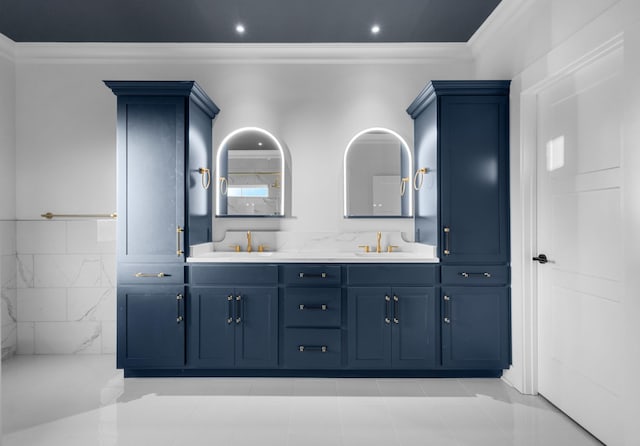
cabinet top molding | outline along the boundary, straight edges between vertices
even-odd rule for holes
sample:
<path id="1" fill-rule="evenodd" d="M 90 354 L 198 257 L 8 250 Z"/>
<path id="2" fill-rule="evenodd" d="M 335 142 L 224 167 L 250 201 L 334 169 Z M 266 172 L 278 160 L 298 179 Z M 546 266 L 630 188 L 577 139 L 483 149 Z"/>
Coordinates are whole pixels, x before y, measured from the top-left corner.
<path id="1" fill-rule="evenodd" d="M 443 81 L 430 81 L 417 96 L 406 111 L 413 119 L 417 118 L 422 112 L 437 96 L 450 95 L 492 95 L 490 96 L 502 95 L 509 96 L 510 80 L 445 80 Z"/>
<path id="2" fill-rule="evenodd" d="M 200 86 L 194 81 L 114 81 L 104 80 L 105 85 L 110 88 L 116 96 L 176 96 L 189 97 L 213 119 L 218 114 L 220 110 L 216 105 Z"/>

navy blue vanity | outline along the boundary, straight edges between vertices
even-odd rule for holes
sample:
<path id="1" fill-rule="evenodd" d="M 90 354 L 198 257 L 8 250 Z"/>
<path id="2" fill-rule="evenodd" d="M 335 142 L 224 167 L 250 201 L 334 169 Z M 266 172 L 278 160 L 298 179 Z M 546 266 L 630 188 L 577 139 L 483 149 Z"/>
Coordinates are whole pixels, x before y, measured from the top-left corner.
<path id="1" fill-rule="evenodd" d="M 263 257 L 250 262 L 187 259 L 185 247 L 211 242 L 212 207 L 211 194 L 211 124 L 219 110 L 195 82 L 106 81 L 118 98 L 118 210 L 117 366 L 130 376 L 499 376 L 511 363 L 508 197 L 508 81 L 447 81 L 430 83 L 407 110 L 415 121 L 415 178 L 415 207 L 416 243 L 436 245 L 439 261 L 384 262 L 383 258 L 333 259 L 325 262 Z M 425 175 L 437 175 L 437 183 L 422 188 Z"/>

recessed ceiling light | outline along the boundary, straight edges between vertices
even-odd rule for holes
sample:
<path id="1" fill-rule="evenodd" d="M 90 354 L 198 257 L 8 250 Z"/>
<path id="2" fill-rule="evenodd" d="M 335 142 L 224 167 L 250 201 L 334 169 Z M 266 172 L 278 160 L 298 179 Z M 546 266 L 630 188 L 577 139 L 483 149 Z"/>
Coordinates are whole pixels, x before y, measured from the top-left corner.
<path id="1" fill-rule="evenodd" d="M 245 29 L 244 25 L 240 24 L 237 24 L 235 28 L 236 32 L 239 34 L 244 34 L 245 30 Z"/>
<path id="2" fill-rule="evenodd" d="M 258 146 L 262 146 L 264 144 L 262 142 L 258 142 Z"/>
<path id="3" fill-rule="evenodd" d="M 374 24 L 371 28 L 371 33 L 374 34 L 378 34 L 380 31 L 380 26 L 376 24 Z"/>

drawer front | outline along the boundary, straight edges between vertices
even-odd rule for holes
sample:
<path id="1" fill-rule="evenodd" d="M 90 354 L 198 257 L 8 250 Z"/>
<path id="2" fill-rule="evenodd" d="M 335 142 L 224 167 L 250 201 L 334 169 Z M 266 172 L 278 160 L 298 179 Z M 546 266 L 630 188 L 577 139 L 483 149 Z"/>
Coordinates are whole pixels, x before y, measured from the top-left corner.
<path id="1" fill-rule="evenodd" d="M 285 284 L 290 285 L 326 285 L 328 286 L 341 284 L 341 267 L 338 265 L 287 265 L 283 267 L 283 279 Z"/>
<path id="2" fill-rule="evenodd" d="M 348 281 L 349 285 L 367 286 L 376 285 L 394 286 L 415 285 L 434 285 L 437 280 L 437 265 L 398 264 L 390 265 L 352 265 L 348 266 Z"/>
<path id="3" fill-rule="evenodd" d="M 285 326 L 290 327 L 339 327 L 341 323 L 341 288 L 290 288 L 285 291 L 284 304 L 284 314 Z"/>
<path id="4" fill-rule="evenodd" d="M 245 285 L 276 285 L 278 281 L 278 267 L 275 265 L 220 265 L 195 265 L 189 266 L 191 282 L 192 285 L 232 285 L 236 286 Z"/>
<path id="5" fill-rule="evenodd" d="M 118 263 L 117 280 L 119 284 L 156 284 L 160 285 L 165 284 L 183 284 L 185 279 L 184 274 L 184 264 L 171 264 L 133 263 Z"/>
<path id="6" fill-rule="evenodd" d="M 283 368 L 326 369 L 333 369 L 341 367 L 341 329 L 302 329 L 290 328 L 285 330 L 283 348 Z"/>
<path id="7" fill-rule="evenodd" d="M 505 285 L 509 284 L 510 277 L 510 270 L 508 266 L 500 265 L 452 266 L 442 265 L 442 283 L 446 284 L 482 286 L 483 285 L 491 286 L 500 285 Z"/>

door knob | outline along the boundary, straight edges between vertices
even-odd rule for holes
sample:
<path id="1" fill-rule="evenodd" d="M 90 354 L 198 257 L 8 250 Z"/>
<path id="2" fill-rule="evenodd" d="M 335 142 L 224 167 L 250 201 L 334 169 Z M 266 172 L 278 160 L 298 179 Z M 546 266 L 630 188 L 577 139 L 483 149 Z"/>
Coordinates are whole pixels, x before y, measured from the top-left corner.
<path id="1" fill-rule="evenodd" d="M 544 254 L 539 254 L 539 255 L 535 257 L 534 256 L 532 260 L 537 261 L 541 264 L 545 264 L 549 262 L 549 261 L 546 255 Z"/>

